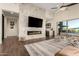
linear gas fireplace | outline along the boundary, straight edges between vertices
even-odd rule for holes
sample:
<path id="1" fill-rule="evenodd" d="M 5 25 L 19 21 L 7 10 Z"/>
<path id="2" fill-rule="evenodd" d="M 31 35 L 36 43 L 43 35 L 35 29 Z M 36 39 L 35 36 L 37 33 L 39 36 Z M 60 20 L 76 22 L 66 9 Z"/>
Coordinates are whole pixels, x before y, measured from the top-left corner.
<path id="1" fill-rule="evenodd" d="M 27 31 L 27 35 L 33 35 L 42 34 L 42 32 L 40 31 Z"/>

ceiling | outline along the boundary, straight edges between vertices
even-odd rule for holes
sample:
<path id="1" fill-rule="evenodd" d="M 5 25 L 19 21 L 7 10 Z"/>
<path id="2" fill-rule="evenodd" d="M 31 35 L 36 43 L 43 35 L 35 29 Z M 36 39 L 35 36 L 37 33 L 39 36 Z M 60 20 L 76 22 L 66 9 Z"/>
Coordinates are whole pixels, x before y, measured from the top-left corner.
<path id="1" fill-rule="evenodd" d="M 56 3 L 34 3 L 34 5 L 38 6 L 45 9 L 50 9 L 54 7 L 57 7 L 58 4 Z"/>
<path id="2" fill-rule="evenodd" d="M 56 11 L 58 9 L 51 9 L 53 8 L 57 8 L 62 5 L 67 5 L 71 3 L 32 3 L 35 5 L 39 7 L 47 10 Z"/>

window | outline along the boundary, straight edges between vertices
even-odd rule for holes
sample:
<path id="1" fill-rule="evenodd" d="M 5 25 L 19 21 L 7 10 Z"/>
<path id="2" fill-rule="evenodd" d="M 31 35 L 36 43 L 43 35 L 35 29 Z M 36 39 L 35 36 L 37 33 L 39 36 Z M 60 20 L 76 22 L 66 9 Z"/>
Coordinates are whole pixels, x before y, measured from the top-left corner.
<path id="1" fill-rule="evenodd" d="M 60 27 L 61 27 L 61 31 L 64 32 L 75 33 L 79 33 L 79 19 L 74 19 L 72 20 L 63 21 L 60 23 L 62 23 Z"/>

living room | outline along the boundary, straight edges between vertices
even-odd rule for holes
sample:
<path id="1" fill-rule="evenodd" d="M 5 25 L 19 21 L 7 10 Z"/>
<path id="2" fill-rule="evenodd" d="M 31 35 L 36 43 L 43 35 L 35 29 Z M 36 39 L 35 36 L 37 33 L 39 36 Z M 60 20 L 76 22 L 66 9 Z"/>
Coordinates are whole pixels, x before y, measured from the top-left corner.
<path id="1" fill-rule="evenodd" d="M 27 55 L 32 56 L 61 56 L 59 55 L 68 56 L 74 56 L 79 55 L 78 51 L 79 45 L 78 34 L 78 30 L 72 30 L 70 29 L 76 28 L 78 29 L 79 25 L 77 22 L 78 22 L 79 14 L 78 12 L 79 8 L 79 4 L 77 3 L 0 3 L 0 29 L 1 27 L 0 32 L 0 43 L 1 45 L 0 50 L 1 54 L 0 55 L 6 56 L 4 55 L 13 56 L 29 56 Z M 67 53 L 63 53 L 65 52 L 69 52 L 69 54 Z M 71 35 L 75 33 L 76 35 Z M 68 50 L 66 49 L 71 48 Z M 75 51 L 72 53 L 70 52 Z M 73 49 L 75 50 L 72 50 Z"/>

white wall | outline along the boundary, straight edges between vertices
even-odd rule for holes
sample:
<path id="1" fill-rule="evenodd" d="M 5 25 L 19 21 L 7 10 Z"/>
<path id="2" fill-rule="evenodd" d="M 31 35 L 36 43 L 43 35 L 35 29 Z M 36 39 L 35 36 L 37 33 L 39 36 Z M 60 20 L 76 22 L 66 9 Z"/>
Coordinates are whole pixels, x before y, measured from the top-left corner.
<path id="1" fill-rule="evenodd" d="M 74 18 L 79 18 L 79 4 L 72 6 L 67 8 L 67 9 L 63 11 L 58 11 L 60 12 L 56 13 L 54 19 L 52 23 L 53 23 L 53 27 L 56 33 L 56 35 L 58 31 L 56 30 L 58 29 L 57 26 L 57 22 L 65 20 L 76 19 Z"/>
<path id="2" fill-rule="evenodd" d="M 36 6 L 35 6 L 31 4 L 21 4 L 20 7 L 20 11 L 19 24 L 19 36 L 20 38 L 23 37 L 27 40 L 30 39 L 42 38 L 45 37 L 45 25 L 46 19 L 44 18 L 46 18 L 45 14 L 45 10 Z M 43 27 L 41 28 L 34 28 L 28 27 L 28 16 L 36 17 L 39 18 L 43 19 Z M 30 30 L 37 31 L 42 31 L 42 34 L 32 35 L 27 35 L 27 31 L 32 31 Z"/>
<path id="3" fill-rule="evenodd" d="M 46 28 L 47 31 L 48 29 L 50 37 L 52 37 L 53 33 L 53 30 L 50 29 L 53 29 L 53 23 L 54 13 L 50 10 L 46 10 L 46 23 L 51 23 L 51 28 Z"/>
<path id="4" fill-rule="evenodd" d="M 5 17 L 4 20 L 4 38 L 8 37 L 7 36 L 7 17 Z"/>
<path id="5" fill-rule="evenodd" d="M 2 44 L 2 10 L 0 8 L 0 44 Z"/>
<path id="6" fill-rule="evenodd" d="M 19 4 L 9 3 L 0 3 L 0 44 L 2 44 L 2 10 L 12 11 L 15 12 L 19 12 Z"/>
<path id="7" fill-rule="evenodd" d="M 53 34 L 53 30 L 50 30 L 53 28 L 52 25 L 53 18 L 48 18 L 50 19 L 46 19 L 46 23 L 50 23 L 51 25 L 51 27 L 50 28 L 46 28 L 47 31 L 49 31 L 49 34 L 51 38 Z"/>
<path id="8" fill-rule="evenodd" d="M 6 36 L 18 36 L 19 35 L 18 32 L 18 18 L 14 17 L 7 17 L 6 21 L 7 19 L 7 25 L 5 26 L 6 28 L 5 27 L 6 32 L 5 30 Z M 14 26 L 12 30 L 10 24 L 11 20 L 12 21 L 14 22 Z"/>

